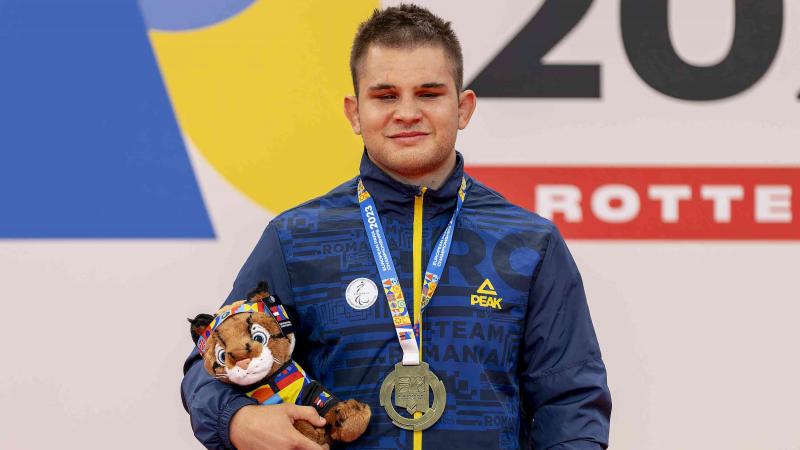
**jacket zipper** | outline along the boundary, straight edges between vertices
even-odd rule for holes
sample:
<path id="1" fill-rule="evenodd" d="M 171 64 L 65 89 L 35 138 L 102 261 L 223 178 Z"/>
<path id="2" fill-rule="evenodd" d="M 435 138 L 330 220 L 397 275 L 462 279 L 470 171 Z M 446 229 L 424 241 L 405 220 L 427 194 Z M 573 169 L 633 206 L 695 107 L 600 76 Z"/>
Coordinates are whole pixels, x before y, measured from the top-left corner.
<path id="1" fill-rule="evenodd" d="M 418 324 L 419 336 L 419 357 L 421 363 L 423 359 L 422 354 L 422 324 L 421 309 L 422 277 L 422 235 L 423 205 L 424 195 L 427 189 L 423 186 L 415 197 L 414 203 L 412 251 L 413 265 L 413 286 L 414 320 L 415 324 Z M 413 450 L 422 450 L 422 431 L 413 431 Z M 414 418 L 422 416 L 422 412 L 417 411 L 414 415 Z"/>

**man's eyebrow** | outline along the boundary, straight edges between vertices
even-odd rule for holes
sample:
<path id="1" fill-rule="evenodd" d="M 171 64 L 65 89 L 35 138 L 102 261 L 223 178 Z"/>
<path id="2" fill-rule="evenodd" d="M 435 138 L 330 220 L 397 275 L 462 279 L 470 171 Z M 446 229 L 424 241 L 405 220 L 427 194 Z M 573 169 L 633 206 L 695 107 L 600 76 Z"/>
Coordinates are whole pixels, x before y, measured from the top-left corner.
<path id="1" fill-rule="evenodd" d="M 442 88 L 446 87 L 446 83 L 434 82 L 428 82 L 430 83 L 425 83 L 420 86 L 423 88 Z"/>
<path id="2" fill-rule="evenodd" d="M 381 83 L 381 84 L 374 85 L 369 87 L 368 90 L 371 91 L 375 91 L 391 89 L 395 88 L 395 86 L 390 84 Z"/>
<path id="3" fill-rule="evenodd" d="M 392 89 L 396 88 L 396 86 L 390 84 L 382 83 L 375 85 L 371 86 L 367 89 L 370 91 L 376 91 Z M 418 87 L 429 89 L 445 88 L 448 86 L 444 83 L 438 82 L 429 82 L 421 85 Z"/>

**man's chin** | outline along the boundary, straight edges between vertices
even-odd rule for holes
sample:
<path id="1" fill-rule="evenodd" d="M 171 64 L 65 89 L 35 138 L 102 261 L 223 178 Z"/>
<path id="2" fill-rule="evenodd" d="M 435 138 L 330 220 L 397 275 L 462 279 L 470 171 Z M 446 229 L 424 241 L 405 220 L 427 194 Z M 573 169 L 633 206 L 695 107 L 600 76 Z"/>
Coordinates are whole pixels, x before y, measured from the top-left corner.
<path id="1" fill-rule="evenodd" d="M 367 152 L 371 160 L 383 171 L 406 178 L 415 178 L 425 175 L 434 171 L 447 161 L 449 154 L 433 147 L 430 142 L 422 142 L 416 145 L 397 145 L 390 142 L 384 142 L 385 146 L 376 151 L 372 151 L 367 146 Z"/>

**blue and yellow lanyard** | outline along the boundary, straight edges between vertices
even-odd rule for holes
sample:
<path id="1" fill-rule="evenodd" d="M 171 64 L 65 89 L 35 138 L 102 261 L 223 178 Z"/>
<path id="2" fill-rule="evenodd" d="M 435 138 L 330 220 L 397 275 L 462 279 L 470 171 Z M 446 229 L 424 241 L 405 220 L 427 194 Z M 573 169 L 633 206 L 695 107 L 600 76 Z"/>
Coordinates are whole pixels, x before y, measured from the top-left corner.
<path id="1" fill-rule="evenodd" d="M 407 306 L 379 216 L 374 201 L 359 178 L 358 187 L 358 200 L 364 225 L 393 320 L 399 342 L 403 351 L 403 365 L 420 365 L 420 356 L 418 339 L 419 331 L 416 326 L 412 326 Z M 438 240 L 427 266 L 422 289 L 422 299 L 420 307 L 420 315 L 433 296 L 444 268 L 451 247 L 456 221 L 465 200 L 466 179 L 462 177 L 455 211 L 443 233 Z"/>

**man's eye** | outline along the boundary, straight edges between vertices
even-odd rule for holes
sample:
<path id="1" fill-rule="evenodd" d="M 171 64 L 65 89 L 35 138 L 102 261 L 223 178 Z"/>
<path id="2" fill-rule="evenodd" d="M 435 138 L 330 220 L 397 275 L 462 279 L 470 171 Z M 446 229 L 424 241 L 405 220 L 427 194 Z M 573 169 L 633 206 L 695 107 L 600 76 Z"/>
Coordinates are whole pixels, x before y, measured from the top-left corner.
<path id="1" fill-rule="evenodd" d="M 385 94 L 387 95 L 382 95 L 378 97 L 381 100 L 392 100 L 396 98 L 396 96 L 389 94 Z"/>
<path id="2" fill-rule="evenodd" d="M 434 98 L 440 96 L 440 94 L 436 93 L 424 93 L 420 95 L 421 97 L 430 98 Z"/>

